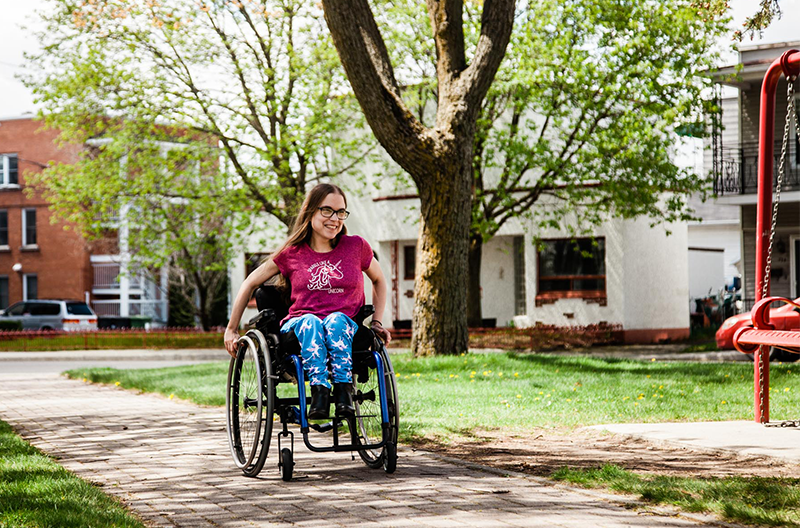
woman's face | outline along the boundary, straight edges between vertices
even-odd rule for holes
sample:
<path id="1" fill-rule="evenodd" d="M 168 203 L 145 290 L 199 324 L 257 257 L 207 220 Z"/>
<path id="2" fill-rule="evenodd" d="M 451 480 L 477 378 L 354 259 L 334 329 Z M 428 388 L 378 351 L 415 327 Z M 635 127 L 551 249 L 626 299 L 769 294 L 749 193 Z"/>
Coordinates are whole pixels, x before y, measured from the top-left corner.
<path id="1" fill-rule="evenodd" d="M 313 232 L 320 237 L 326 240 L 332 241 L 341 231 L 344 224 L 344 220 L 340 220 L 335 211 L 345 210 L 346 206 L 344 197 L 335 193 L 330 193 L 325 197 L 317 210 L 312 216 L 311 225 Z M 326 218 L 323 214 L 322 208 L 328 208 L 334 211 L 330 218 Z"/>

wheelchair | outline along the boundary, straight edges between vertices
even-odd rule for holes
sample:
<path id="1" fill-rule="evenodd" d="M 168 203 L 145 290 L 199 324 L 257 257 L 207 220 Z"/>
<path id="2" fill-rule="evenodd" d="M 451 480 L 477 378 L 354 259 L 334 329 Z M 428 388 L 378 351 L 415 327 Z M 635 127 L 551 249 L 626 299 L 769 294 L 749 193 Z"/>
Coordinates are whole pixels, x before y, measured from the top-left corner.
<path id="1" fill-rule="evenodd" d="M 353 340 L 353 381 L 351 387 L 355 412 L 351 417 L 332 417 L 327 424 L 309 423 L 307 416 L 310 397 L 307 393 L 299 343 L 294 333 L 280 334 L 279 323 L 289 312 L 277 289 L 272 286 L 262 286 L 256 290 L 255 297 L 259 313 L 248 322 L 252 328 L 239 338 L 237 356 L 230 361 L 226 393 L 226 430 L 234 464 L 248 477 L 256 477 L 264 467 L 270 447 L 274 423 L 280 421 L 280 430 L 276 433 L 279 471 L 284 482 L 291 480 L 294 467 L 294 434 L 288 425 L 297 424 L 306 447 L 313 452 L 331 452 L 356 451 L 367 466 L 374 469 L 382 468 L 388 474 L 396 470 L 399 419 L 396 377 L 387 351 L 381 339 L 362 322 L 374 312 L 373 306 L 365 305 L 354 319 L 359 326 Z M 297 385 L 297 396 L 278 397 L 276 387 L 281 383 L 292 383 Z M 311 429 L 323 433 L 332 432 L 328 445 L 314 445 L 309 437 Z"/>

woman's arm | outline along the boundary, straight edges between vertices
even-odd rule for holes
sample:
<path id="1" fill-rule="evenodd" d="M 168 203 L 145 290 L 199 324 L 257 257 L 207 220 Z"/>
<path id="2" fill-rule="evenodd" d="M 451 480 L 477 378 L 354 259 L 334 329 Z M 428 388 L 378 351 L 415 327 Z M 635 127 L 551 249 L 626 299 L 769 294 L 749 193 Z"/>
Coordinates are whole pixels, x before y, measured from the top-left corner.
<path id="1" fill-rule="evenodd" d="M 377 260 L 373 258 L 369 267 L 365 272 L 372 283 L 372 302 L 375 310 L 372 321 L 371 328 L 382 338 L 385 343 L 391 342 L 391 334 L 383 327 L 382 322 L 386 303 L 387 293 L 387 282 L 383 273 Z"/>
<path id="2" fill-rule="evenodd" d="M 279 273 L 279 269 L 271 257 L 253 271 L 245 280 L 242 284 L 233 303 L 230 319 L 226 328 L 224 336 L 224 342 L 227 352 L 234 357 L 236 356 L 236 342 L 239 337 L 238 331 L 241 318 L 248 302 L 252 296 L 253 292 L 261 285 L 268 280 Z"/>

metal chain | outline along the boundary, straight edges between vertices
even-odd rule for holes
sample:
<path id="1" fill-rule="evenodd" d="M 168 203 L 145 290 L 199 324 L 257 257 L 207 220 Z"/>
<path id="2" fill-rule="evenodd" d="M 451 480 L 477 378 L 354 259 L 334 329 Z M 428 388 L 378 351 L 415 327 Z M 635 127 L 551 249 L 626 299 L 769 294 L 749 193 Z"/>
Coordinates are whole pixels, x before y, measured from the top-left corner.
<path id="1" fill-rule="evenodd" d="M 795 77 L 787 78 L 787 114 L 785 122 L 781 153 L 773 207 L 770 235 L 766 262 L 764 283 L 762 293 L 762 298 L 767 297 L 769 289 L 773 243 L 776 229 L 778 208 L 780 201 L 781 190 L 785 172 L 785 164 L 786 154 L 792 117 L 795 113 L 794 88 Z M 759 375 L 759 410 L 762 423 L 764 419 L 764 354 L 762 354 L 763 344 L 759 349 L 757 356 Z M 800 126 L 795 118 L 795 126 L 800 139 Z M 781 424 L 781 427 L 789 426 Z M 791 426 L 795 426 L 794 421 Z"/>
<path id="2" fill-rule="evenodd" d="M 773 207 L 769 242 L 765 270 L 765 277 L 762 292 L 762 298 L 768 297 L 769 288 L 773 245 L 776 228 L 778 209 L 780 201 L 781 191 L 785 173 L 785 163 L 792 116 L 795 112 L 794 89 L 794 82 L 795 78 L 789 78 L 787 84 L 787 113 L 785 122 L 781 153 Z"/>

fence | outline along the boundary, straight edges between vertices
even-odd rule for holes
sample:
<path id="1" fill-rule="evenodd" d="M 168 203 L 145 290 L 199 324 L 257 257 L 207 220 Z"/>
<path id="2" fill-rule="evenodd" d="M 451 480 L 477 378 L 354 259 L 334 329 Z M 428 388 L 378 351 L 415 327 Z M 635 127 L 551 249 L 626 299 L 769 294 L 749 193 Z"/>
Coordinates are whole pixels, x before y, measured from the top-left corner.
<path id="1" fill-rule="evenodd" d="M 0 351 L 43 351 L 66 350 L 117 349 L 204 348 L 223 348 L 223 334 L 220 330 L 207 332 L 190 328 L 167 328 L 150 330 L 132 329 L 101 330 L 90 332 L 22 331 L 0 331 Z"/>
<path id="2" fill-rule="evenodd" d="M 108 349 L 223 348 L 223 331 L 204 331 L 191 328 L 164 328 L 150 330 L 132 329 L 101 330 L 90 332 L 23 331 L 0 331 L 0 351 L 39 351 Z M 621 342 L 621 325 L 596 325 L 563 327 L 540 325 L 528 328 L 486 328 L 470 329 L 470 347 L 530 350 L 546 350 L 584 347 Z M 412 330 L 392 330 L 393 341 L 391 345 L 395 347 L 406 347 Z"/>
<path id="3" fill-rule="evenodd" d="M 526 328 L 469 328 L 469 348 L 490 348 L 528 350 L 549 350 L 563 348 L 576 348 L 618 343 L 622 342 L 622 325 L 599 324 L 595 325 L 561 327 L 550 325 L 537 325 Z M 411 329 L 396 329 L 391 331 L 393 340 L 390 346 L 397 347 L 405 347 L 409 345 L 408 341 L 411 337 Z"/>

